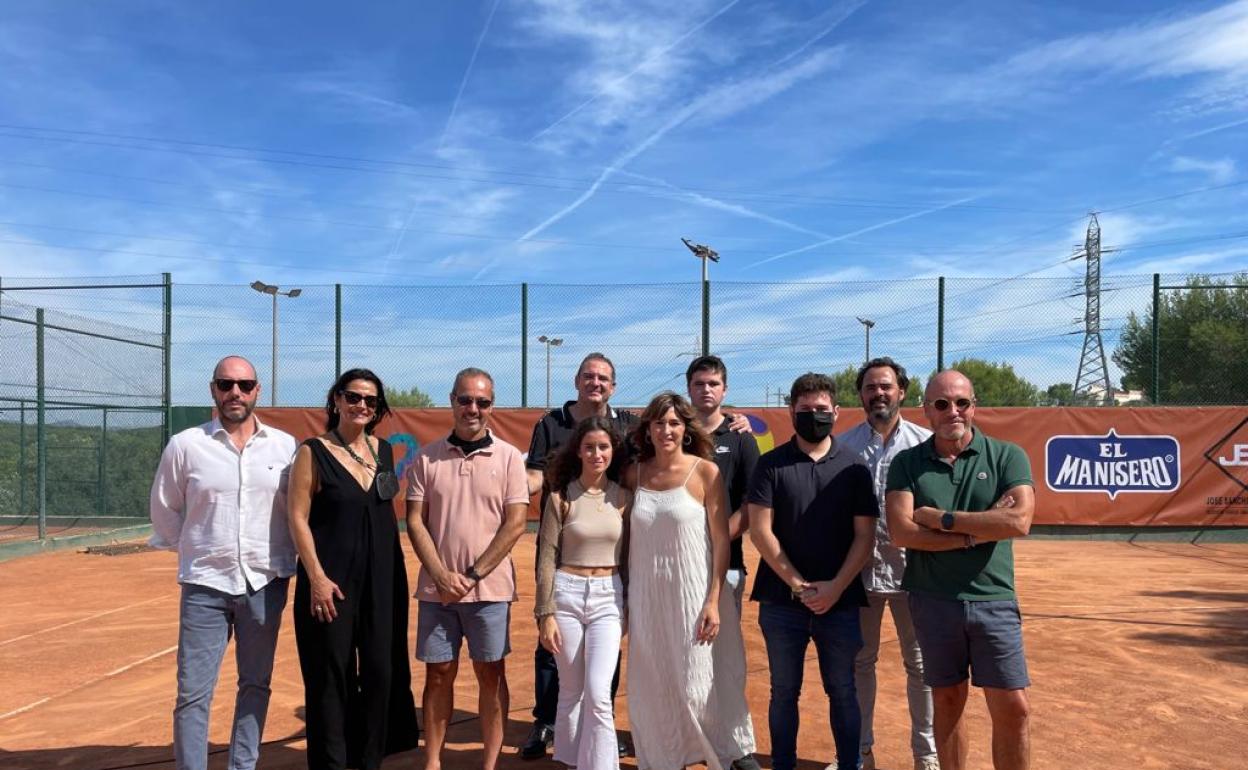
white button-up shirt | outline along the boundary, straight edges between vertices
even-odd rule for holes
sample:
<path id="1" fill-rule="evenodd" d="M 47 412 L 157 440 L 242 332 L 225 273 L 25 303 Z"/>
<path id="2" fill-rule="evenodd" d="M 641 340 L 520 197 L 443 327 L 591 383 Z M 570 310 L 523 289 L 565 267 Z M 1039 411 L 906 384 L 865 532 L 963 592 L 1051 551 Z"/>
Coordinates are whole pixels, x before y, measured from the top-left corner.
<path id="1" fill-rule="evenodd" d="M 878 593 L 893 593 L 901 591 L 901 582 L 905 567 L 905 551 L 891 544 L 885 511 L 885 496 L 888 472 L 893 458 L 901 451 L 918 445 L 931 436 L 931 430 L 899 418 L 898 424 L 886 443 L 881 435 L 866 421 L 837 436 L 837 441 L 861 457 L 871 472 L 880 513 L 877 525 L 873 557 L 861 573 L 866 591 Z"/>
<path id="2" fill-rule="evenodd" d="M 217 419 L 174 435 L 163 452 L 149 498 L 153 533 L 149 541 L 153 547 L 179 552 L 178 582 L 206 586 L 235 596 L 260 588 L 276 578 L 288 577 L 295 572 L 296 552 L 288 531 L 286 505 L 287 471 L 297 447 L 293 436 L 256 421 L 256 430 L 240 452 Z"/>

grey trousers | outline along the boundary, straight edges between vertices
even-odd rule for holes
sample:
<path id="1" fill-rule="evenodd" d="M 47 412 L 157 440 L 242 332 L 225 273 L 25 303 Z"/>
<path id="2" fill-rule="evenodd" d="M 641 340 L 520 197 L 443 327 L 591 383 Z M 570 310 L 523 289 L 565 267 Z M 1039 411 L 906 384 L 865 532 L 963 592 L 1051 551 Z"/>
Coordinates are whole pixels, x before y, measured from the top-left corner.
<path id="1" fill-rule="evenodd" d="M 875 670 L 879 655 L 881 628 L 885 604 L 890 611 L 898 634 L 900 650 L 907 678 L 907 696 L 911 727 L 911 749 L 915 758 L 936 757 L 936 750 L 932 723 L 933 709 L 930 689 L 923 681 L 923 662 L 905 592 L 883 593 L 868 592 L 869 606 L 861 609 L 860 618 L 864 643 L 855 661 L 855 674 L 862 724 L 860 744 L 862 753 L 870 752 L 874 742 L 873 717 L 877 686 Z"/>
<path id="2" fill-rule="evenodd" d="M 174 751 L 177 770 L 206 770 L 208 758 L 208 734 L 210 707 L 225 651 L 231 636 L 235 636 L 235 654 L 238 673 L 238 685 L 228 763 L 229 770 L 253 770 L 256 766 L 270 695 L 270 684 L 281 617 L 287 600 L 288 578 L 278 578 L 256 591 L 236 596 L 202 586 L 183 584 L 180 605 L 179 643 L 177 657 L 177 694 L 174 712 Z"/>

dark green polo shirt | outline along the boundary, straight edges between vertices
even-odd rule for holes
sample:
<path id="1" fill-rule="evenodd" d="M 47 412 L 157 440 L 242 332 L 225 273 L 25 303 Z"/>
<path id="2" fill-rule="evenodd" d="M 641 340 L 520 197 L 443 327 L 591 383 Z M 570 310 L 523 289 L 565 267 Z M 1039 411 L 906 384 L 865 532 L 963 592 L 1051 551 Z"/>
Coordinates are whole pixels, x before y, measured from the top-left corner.
<path id="1" fill-rule="evenodd" d="M 1022 485 L 1033 486 L 1029 460 L 1021 448 L 1013 443 L 992 439 L 976 428 L 971 441 L 950 466 L 936 455 L 933 437 L 914 447 L 900 452 L 893 460 L 888 474 L 887 491 L 910 491 L 914 496 L 914 507 L 930 506 L 943 510 L 986 511 L 1009 489 Z M 978 544 L 971 549 L 937 552 L 908 549 L 902 588 L 908 591 L 954 599 L 976 601 L 1014 599 L 1014 564 L 1011 540 Z"/>

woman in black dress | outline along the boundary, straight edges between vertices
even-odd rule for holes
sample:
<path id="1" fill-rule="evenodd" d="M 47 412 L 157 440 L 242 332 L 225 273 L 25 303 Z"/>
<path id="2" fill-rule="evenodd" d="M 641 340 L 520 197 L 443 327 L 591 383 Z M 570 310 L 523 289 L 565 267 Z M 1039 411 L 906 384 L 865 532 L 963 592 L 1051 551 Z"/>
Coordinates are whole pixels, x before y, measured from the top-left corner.
<path id="1" fill-rule="evenodd" d="M 415 748 L 418 736 L 407 654 L 408 584 L 392 500 L 398 490 L 391 445 L 371 435 L 378 422 L 389 413 L 380 379 L 368 369 L 351 369 L 341 375 L 327 394 L 327 432 L 300 445 L 292 468 L 288 494 L 289 525 L 299 556 L 293 611 L 297 644 L 305 690 L 308 765 L 311 770 L 337 770 L 348 767 L 375 770 L 386 755 Z"/>

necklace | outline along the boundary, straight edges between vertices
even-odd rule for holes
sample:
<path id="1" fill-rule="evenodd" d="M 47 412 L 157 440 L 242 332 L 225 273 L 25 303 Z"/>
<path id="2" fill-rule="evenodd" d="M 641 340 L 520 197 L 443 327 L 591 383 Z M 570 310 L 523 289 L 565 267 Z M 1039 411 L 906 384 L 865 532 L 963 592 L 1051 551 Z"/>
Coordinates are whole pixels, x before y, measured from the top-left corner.
<path id="1" fill-rule="evenodd" d="M 588 497 L 596 502 L 596 511 L 601 511 L 605 509 L 606 503 L 606 487 L 604 486 L 592 492 L 579 478 L 575 482 L 580 486 L 583 496 Z"/>
<path id="2" fill-rule="evenodd" d="M 352 448 L 343 438 L 337 429 L 330 431 L 345 451 L 348 453 L 351 458 L 366 469 L 375 471 L 379 462 L 376 453 L 371 444 L 365 435 L 366 445 L 373 457 L 374 464 L 370 465 L 358 454 Z"/>

